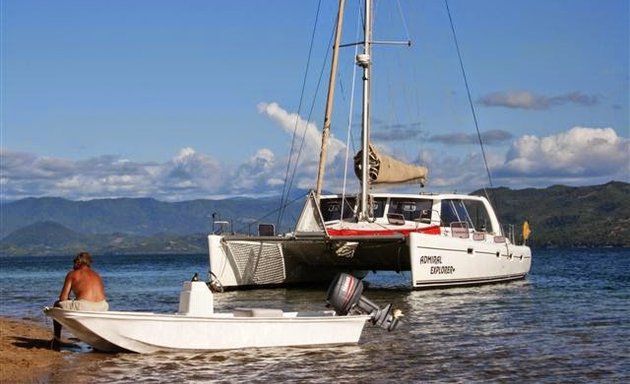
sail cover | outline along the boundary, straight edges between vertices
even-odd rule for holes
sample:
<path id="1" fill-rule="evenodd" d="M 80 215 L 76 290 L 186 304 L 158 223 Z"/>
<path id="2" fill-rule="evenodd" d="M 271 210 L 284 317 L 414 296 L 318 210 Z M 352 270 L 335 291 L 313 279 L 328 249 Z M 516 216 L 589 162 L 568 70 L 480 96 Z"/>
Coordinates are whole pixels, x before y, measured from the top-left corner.
<path id="1" fill-rule="evenodd" d="M 417 166 L 405 163 L 386 155 L 380 154 L 370 143 L 369 148 L 369 166 L 368 173 L 370 182 L 376 184 L 420 183 L 424 187 L 428 173 L 428 169 L 423 166 Z M 361 179 L 362 161 L 362 149 L 354 156 L 354 167 L 355 173 L 359 179 Z"/>

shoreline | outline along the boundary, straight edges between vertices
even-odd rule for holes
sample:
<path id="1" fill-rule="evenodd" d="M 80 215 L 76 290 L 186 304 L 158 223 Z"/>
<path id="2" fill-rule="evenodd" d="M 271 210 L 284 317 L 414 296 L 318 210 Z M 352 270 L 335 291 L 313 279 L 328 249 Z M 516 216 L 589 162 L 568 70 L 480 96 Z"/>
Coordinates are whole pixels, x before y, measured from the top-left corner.
<path id="1" fill-rule="evenodd" d="M 0 383 L 46 382 L 45 377 L 57 366 L 65 363 L 65 354 L 48 349 L 52 338 L 52 329 L 43 323 L 30 320 L 12 318 L 5 315 L 0 315 L 0 348 L 2 352 L 0 358 Z"/>

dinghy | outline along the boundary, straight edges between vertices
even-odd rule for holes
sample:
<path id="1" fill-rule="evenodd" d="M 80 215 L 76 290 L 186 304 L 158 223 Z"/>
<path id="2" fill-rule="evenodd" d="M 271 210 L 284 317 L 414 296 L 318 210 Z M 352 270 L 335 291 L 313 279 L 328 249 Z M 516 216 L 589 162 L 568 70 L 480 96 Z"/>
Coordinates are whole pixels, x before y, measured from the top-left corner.
<path id="1" fill-rule="evenodd" d="M 112 311 L 101 312 L 66 310 L 58 307 L 44 307 L 44 313 L 60 323 L 80 340 L 103 352 L 130 351 L 140 353 L 151 353 L 163 351 L 211 351 L 248 348 L 353 344 L 358 343 L 366 321 L 392 331 L 397 327 L 400 313 L 392 310 L 390 304 L 381 309 L 362 295 L 363 283 L 350 275 L 339 274 L 329 288 L 327 302 L 334 309 L 311 312 L 286 312 L 280 309 L 260 308 L 240 308 L 224 313 L 214 312 L 212 292 L 204 281 L 188 281 L 183 284 L 177 313 L 170 314 Z"/>

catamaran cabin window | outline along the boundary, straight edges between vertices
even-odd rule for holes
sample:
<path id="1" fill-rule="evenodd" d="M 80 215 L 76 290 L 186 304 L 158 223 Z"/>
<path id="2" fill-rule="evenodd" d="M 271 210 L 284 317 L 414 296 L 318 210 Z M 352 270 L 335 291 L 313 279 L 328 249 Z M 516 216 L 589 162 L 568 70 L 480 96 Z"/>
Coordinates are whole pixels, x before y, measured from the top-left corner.
<path id="1" fill-rule="evenodd" d="M 373 212 L 373 216 L 376 218 L 383 217 L 385 208 L 386 200 L 386 198 L 375 198 L 372 205 Z"/>
<path id="2" fill-rule="evenodd" d="M 336 198 L 332 199 L 322 199 L 320 202 L 322 216 L 325 222 L 340 220 L 342 212 L 341 198 Z M 354 215 L 355 198 L 345 198 L 344 201 L 345 203 L 343 207 L 343 218 L 346 219 L 353 217 Z"/>
<path id="3" fill-rule="evenodd" d="M 401 199 L 391 198 L 390 205 L 388 213 L 394 213 L 403 215 L 404 219 L 410 221 L 417 220 L 421 219 L 423 212 L 431 212 L 433 202 L 430 200 L 417 200 Z"/>

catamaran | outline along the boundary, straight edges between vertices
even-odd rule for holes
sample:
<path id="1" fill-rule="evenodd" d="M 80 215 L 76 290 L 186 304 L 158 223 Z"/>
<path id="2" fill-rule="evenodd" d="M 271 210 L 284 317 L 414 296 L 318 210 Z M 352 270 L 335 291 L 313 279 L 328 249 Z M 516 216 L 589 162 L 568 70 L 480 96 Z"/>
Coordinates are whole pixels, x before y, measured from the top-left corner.
<path id="1" fill-rule="evenodd" d="M 316 188 L 309 193 L 294 231 L 279 235 L 269 226 L 260 226 L 258 236 L 213 233 L 208 236 L 211 283 L 218 289 L 230 289 L 314 283 L 329 281 L 339 272 L 347 272 L 359 277 L 365 277 L 369 271 L 410 271 L 410 287 L 415 289 L 493 283 L 524 278 L 531 269 L 531 249 L 525 243 L 529 229 L 524 227 L 522 244 L 516 244 L 513 230 L 510 235 L 505 233 L 489 200 L 485 197 L 451 193 L 426 193 L 410 194 L 373 192 L 372 187 L 379 184 L 416 183 L 423 187 L 427 180 L 428 168 L 405 163 L 381 153 L 370 141 L 370 98 L 372 75 L 372 45 L 376 43 L 372 38 L 373 12 L 371 0 L 365 0 L 362 51 L 356 57 L 356 63 L 362 71 L 362 145 L 354 160 L 354 168 L 362 186 L 357 194 L 321 194 L 334 91 L 336 62 L 339 50 L 345 0 L 340 0 L 323 130 L 319 169 Z"/>

